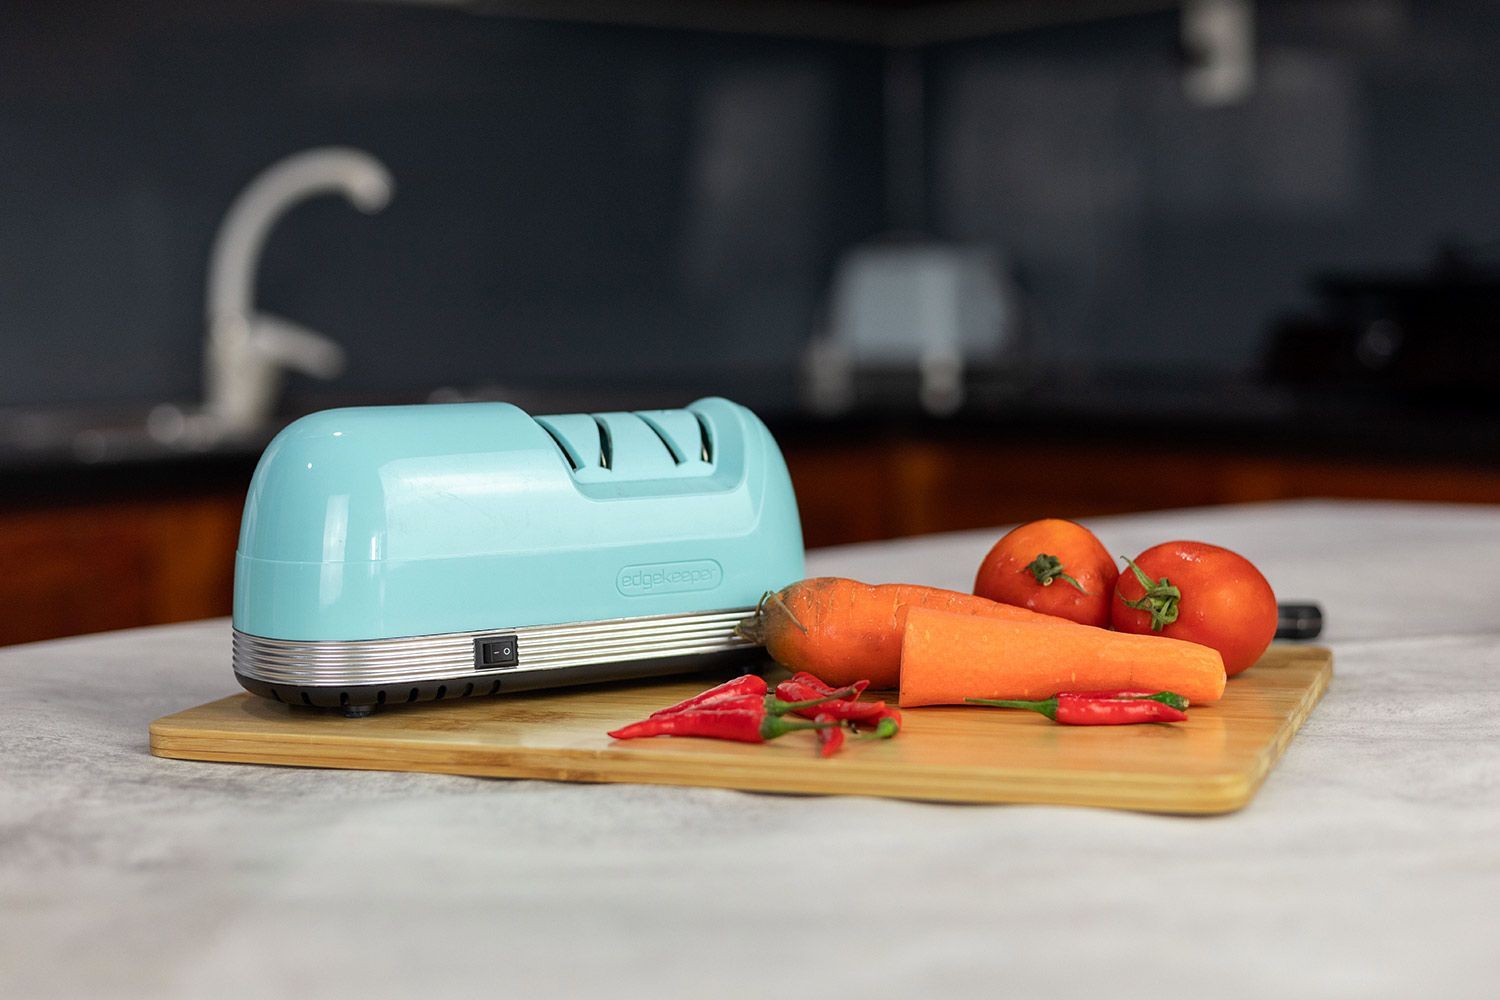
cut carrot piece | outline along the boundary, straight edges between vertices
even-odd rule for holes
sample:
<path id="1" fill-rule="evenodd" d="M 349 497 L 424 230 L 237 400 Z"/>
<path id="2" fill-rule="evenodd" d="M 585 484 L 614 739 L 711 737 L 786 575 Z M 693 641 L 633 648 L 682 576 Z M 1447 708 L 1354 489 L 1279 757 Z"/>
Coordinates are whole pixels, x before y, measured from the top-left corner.
<path id="1" fill-rule="evenodd" d="M 1094 690 L 1168 690 L 1183 695 L 1193 704 L 1211 703 L 1222 697 L 1226 677 L 1223 663 L 1218 651 L 1193 643 L 1158 636 L 1115 633 L 1085 626 L 1004 620 L 911 607 L 906 614 L 901 660 L 899 704 L 903 707 L 963 703 L 966 698 L 1007 699 L 1043 699 L 1062 692 Z"/>

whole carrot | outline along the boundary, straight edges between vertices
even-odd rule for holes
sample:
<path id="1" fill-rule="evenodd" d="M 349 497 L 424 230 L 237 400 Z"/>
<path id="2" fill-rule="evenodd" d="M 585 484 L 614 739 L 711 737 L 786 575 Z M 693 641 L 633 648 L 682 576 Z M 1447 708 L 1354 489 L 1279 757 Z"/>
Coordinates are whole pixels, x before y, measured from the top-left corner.
<path id="1" fill-rule="evenodd" d="M 816 578 L 804 580 L 765 597 L 755 615 L 741 622 L 736 630 L 742 637 L 764 644 L 774 660 L 794 670 L 810 672 L 828 683 L 844 685 L 866 677 L 876 689 L 893 689 L 899 682 L 905 609 L 915 607 L 1001 620 L 1049 623 L 1075 628 L 1094 628 L 969 594 L 910 584 L 870 585 L 844 578 Z"/>

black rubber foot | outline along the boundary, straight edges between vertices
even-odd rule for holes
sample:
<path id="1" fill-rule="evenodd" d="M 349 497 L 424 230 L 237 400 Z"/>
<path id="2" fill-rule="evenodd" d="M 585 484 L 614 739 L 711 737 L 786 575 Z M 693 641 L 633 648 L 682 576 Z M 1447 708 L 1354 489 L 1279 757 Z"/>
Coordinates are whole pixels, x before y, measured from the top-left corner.
<path id="1" fill-rule="evenodd" d="M 347 705 L 342 708 L 343 715 L 347 718 L 361 718 L 366 717 L 372 714 L 374 710 L 374 706 L 368 705 Z"/>

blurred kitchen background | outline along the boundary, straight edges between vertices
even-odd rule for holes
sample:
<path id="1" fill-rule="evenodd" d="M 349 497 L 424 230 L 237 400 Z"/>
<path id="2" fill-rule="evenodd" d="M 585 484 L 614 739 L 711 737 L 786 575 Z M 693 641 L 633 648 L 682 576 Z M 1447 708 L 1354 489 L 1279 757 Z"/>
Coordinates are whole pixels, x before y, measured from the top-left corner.
<path id="1" fill-rule="evenodd" d="M 255 458 L 277 428 L 306 411 L 345 404 L 506 399 L 536 413 L 674 406 L 719 393 L 756 408 L 775 431 L 794 475 L 809 546 L 1066 516 L 1310 495 L 1500 502 L 1500 2 L 1015 0 L 321 2 L 9 2 L 0 7 L 0 643 L 227 613 L 239 512 Z"/>

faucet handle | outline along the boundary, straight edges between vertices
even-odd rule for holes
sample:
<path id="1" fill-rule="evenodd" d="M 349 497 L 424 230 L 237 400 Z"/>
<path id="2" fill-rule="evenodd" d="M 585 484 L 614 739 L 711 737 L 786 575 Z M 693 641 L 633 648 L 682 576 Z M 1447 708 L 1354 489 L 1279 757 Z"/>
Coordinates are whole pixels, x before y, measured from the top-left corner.
<path id="1" fill-rule="evenodd" d="M 256 314 L 250 321 L 250 346 L 257 354 L 281 367 L 322 379 L 331 379 L 342 373 L 346 364 L 346 354 L 343 348 L 331 339 L 284 318 L 268 314 Z"/>

